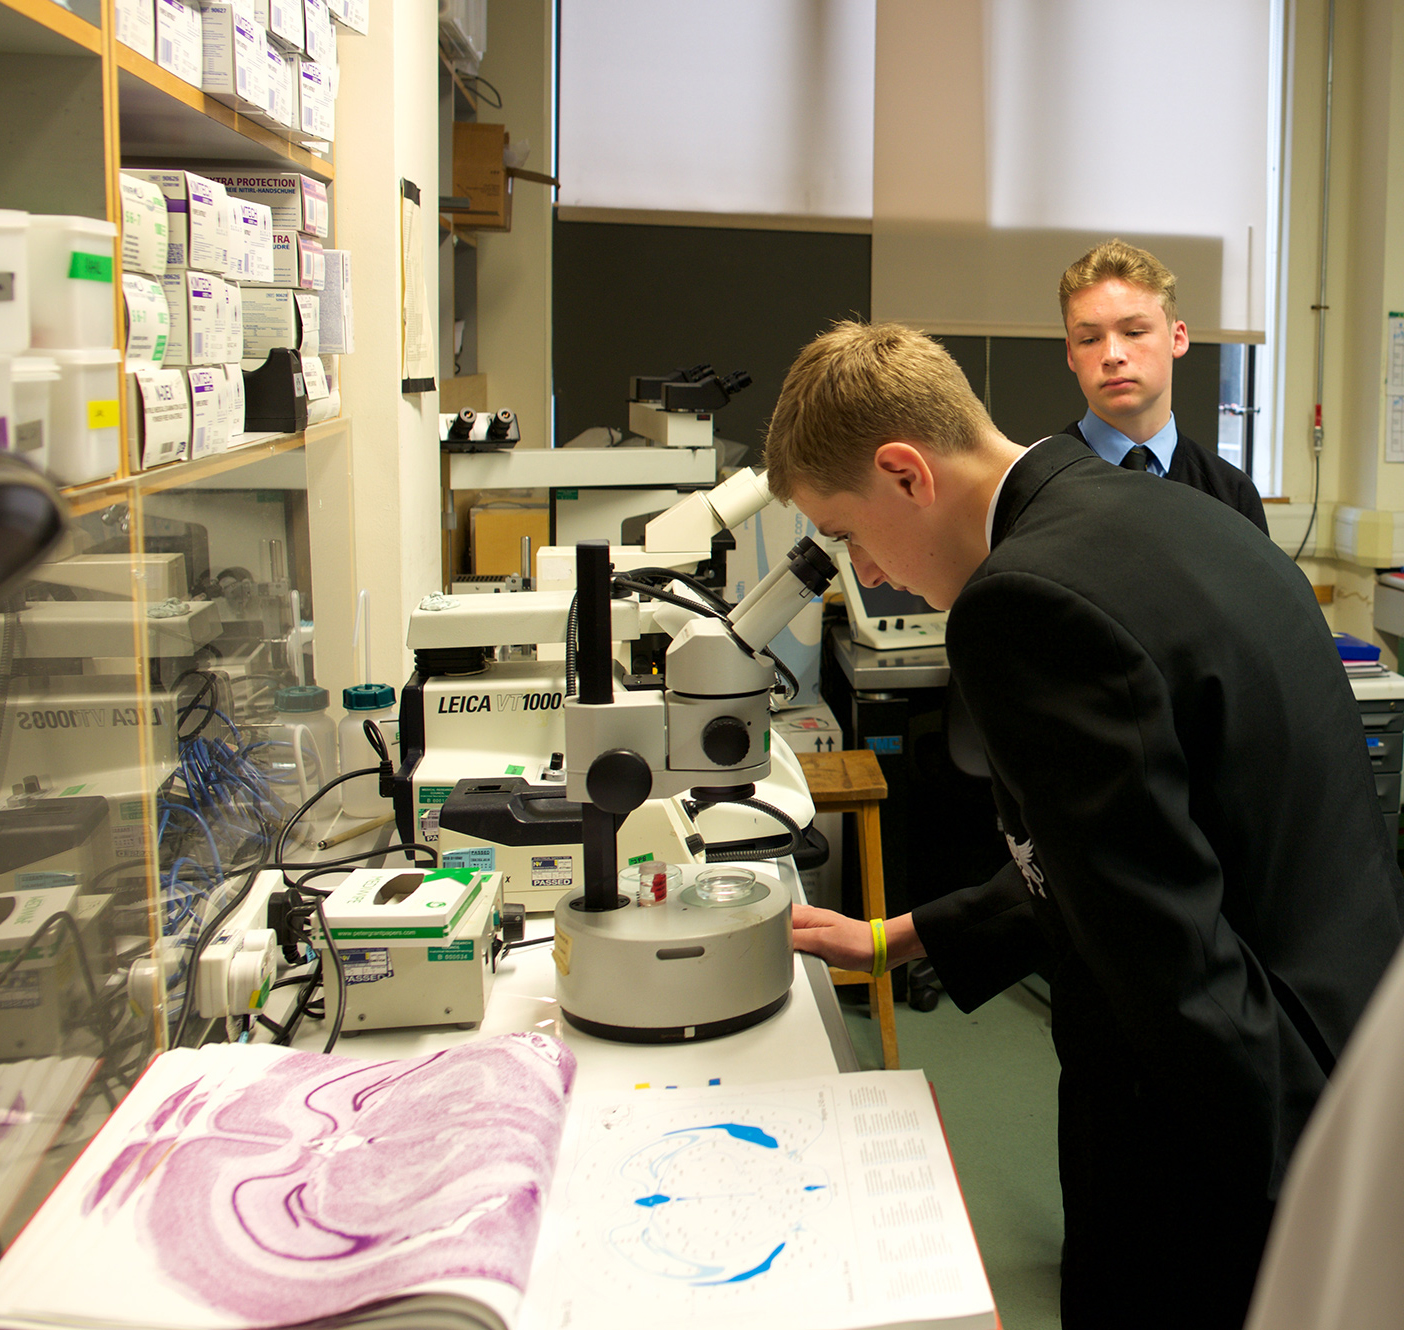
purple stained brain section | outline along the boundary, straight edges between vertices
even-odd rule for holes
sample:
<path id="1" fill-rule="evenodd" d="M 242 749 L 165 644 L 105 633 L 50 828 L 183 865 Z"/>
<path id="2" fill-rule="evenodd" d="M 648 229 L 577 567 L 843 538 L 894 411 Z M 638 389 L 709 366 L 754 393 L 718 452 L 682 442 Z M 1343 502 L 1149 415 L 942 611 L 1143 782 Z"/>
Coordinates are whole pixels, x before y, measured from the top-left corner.
<path id="1" fill-rule="evenodd" d="M 95 1185 L 84 1209 L 124 1206 L 135 1197 L 138 1223 L 156 1253 L 165 1279 L 189 1297 L 253 1324 L 277 1324 L 333 1315 L 431 1281 L 484 1277 L 523 1290 L 576 1064 L 567 1047 L 542 1035 L 525 1034 L 473 1042 L 415 1060 L 370 1062 L 295 1053 L 273 1064 L 267 1076 L 208 1111 L 197 1081 L 169 1097 L 149 1119 L 146 1139 L 129 1143 Z"/>

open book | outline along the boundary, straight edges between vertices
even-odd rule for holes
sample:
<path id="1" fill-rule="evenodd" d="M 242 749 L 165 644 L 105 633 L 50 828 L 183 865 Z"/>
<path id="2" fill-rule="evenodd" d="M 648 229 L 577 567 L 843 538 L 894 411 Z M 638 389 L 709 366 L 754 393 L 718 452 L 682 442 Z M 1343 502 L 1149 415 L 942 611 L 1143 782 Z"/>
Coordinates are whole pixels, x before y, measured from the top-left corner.
<path id="1" fill-rule="evenodd" d="M 780 1084 L 570 1096 L 575 1060 L 564 1044 L 538 1033 L 475 1040 L 439 1054 L 396 1061 L 368 1061 L 260 1046 L 220 1045 L 158 1057 L 0 1262 L 0 1327 L 69 1326 L 184 1330 L 325 1325 L 413 1330 L 704 1327 L 851 1330 L 871 1326 L 993 1327 L 997 1321 L 930 1094 L 920 1073 L 863 1073 Z"/>

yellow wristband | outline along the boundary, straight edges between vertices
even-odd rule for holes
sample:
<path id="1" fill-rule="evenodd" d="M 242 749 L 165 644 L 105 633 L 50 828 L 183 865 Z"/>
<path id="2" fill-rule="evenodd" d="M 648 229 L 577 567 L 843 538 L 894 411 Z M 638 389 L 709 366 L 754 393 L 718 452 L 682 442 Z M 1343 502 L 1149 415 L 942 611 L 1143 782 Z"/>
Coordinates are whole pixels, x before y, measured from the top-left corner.
<path id="1" fill-rule="evenodd" d="M 873 960 L 871 973 L 874 979 L 880 978 L 885 973 L 887 966 L 887 945 L 884 919 L 876 918 L 869 921 L 873 939 Z"/>

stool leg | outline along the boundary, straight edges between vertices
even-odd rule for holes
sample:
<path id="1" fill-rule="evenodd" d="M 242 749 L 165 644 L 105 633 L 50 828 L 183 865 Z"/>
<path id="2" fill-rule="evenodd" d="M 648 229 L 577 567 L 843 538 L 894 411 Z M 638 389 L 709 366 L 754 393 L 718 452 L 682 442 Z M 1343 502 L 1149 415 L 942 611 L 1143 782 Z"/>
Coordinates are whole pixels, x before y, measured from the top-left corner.
<path id="1" fill-rule="evenodd" d="M 883 875 L 879 807 L 875 800 L 864 804 L 857 812 L 858 847 L 861 870 L 860 879 L 865 918 L 886 918 L 885 891 Z M 869 984 L 871 1008 L 879 1023 L 885 1069 L 899 1069 L 899 1060 L 891 979 L 886 973 Z"/>

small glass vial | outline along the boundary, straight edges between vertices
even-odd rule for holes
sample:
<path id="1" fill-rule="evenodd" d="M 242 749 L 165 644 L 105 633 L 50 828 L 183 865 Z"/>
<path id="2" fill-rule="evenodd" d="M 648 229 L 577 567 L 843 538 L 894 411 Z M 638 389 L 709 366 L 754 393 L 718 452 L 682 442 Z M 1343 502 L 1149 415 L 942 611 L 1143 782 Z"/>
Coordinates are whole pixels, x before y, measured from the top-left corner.
<path id="1" fill-rule="evenodd" d="M 649 907 L 665 903 L 669 893 L 677 889 L 682 878 L 679 867 L 659 861 L 647 860 L 629 865 L 619 873 L 619 883 L 621 892 L 642 907 Z"/>

